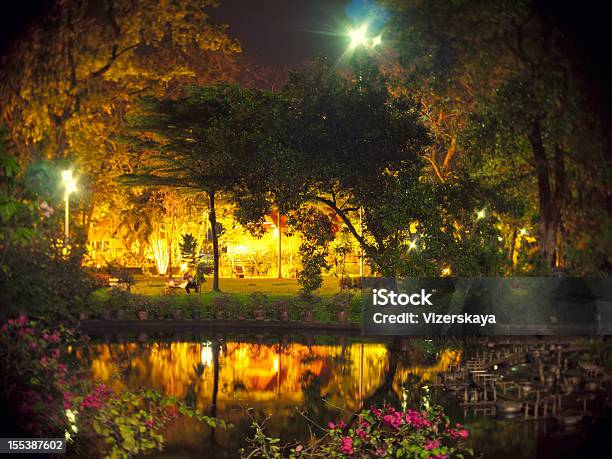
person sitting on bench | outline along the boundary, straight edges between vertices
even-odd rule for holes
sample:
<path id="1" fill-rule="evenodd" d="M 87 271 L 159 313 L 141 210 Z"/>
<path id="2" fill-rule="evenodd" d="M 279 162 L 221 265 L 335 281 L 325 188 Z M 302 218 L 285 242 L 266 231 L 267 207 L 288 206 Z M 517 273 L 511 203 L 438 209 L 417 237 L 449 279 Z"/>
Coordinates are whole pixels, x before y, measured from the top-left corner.
<path id="1" fill-rule="evenodd" d="M 193 289 L 195 293 L 198 293 L 199 289 L 199 287 L 192 276 L 188 274 L 187 278 L 187 282 L 185 286 L 186 293 L 190 295 L 190 289 Z"/>

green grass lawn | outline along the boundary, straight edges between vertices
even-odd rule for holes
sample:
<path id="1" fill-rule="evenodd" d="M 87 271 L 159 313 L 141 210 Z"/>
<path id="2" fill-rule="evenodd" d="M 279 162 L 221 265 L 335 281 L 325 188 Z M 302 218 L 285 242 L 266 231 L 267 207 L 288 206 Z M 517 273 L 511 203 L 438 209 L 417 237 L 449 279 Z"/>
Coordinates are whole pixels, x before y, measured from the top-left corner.
<path id="1" fill-rule="evenodd" d="M 300 289 L 296 279 L 256 278 L 220 278 L 220 287 L 223 293 L 228 293 L 235 294 L 240 297 L 245 297 L 252 293 L 256 292 L 263 293 L 271 297 L 277 297 L 297 295 Z M 135 283 L 131 289 L 132 293 L 150 296 L 157 296 L 164 295 L 165 289 L 164 278 L 155 277 L 135 276 Z M 339 279 L 334 277 L 325 277 L 322 288 L 315 292 L 317 295 L 324 296 L 332 295 L 340 292 Z M 212 279 L 207 277 L 206 281 L 203 285 L 201 297 L 212 296 Z M 185 290 L 176 288 L 176 296 L 187 296 Z"/>
<path id="2" fill-rule="evenodd" d="M 220 294 L 211 292 L 212 279 L 206 278 L 201 294 L 193 293 L 188 295 L 184 289 L 178 288 L 172 289 L 168 294 L 163 278 L 139 276 L 134 276 L 135 283 L 131 286 L 131 294 L 144 296 L 153 304 L 164 305 L 163 308 L 185 308 L 190 310 L 197 306 L 203 311 L 209 308 L 214 297 Z M 298 296 L 300 288 L 296 279 L 254 278 L 221 278 L 220 282 L 221 294 L 229 294 L 245 305 L 248 301 L 249 295 L 256 292 L 265 294 L 271 303 L 278 299 Z M 339 279 L 332 277 L 324 278 L 323 287 L 315 292 L 321 301 L 313 301 L 313 309 L 317 321 L 332 322 L 334 316 L 330 310 L 329 304 L 333 296 L 340 292 Z M 101 310 L 109 306 L 110 294 L 110 288 L 101 288 L 94 292 L 91 299 L 92 311 Z M 350 321 L 358 321 L 360 316 L 360 296 L 357 292 L 353 292 L 354 297 L 351 302 Z"/>

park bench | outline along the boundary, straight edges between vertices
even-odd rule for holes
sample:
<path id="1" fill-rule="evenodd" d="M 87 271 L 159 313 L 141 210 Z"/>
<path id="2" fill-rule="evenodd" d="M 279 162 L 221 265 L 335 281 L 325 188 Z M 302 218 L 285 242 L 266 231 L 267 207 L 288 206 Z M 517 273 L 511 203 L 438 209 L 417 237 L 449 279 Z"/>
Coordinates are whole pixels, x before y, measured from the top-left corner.
<path id="1" fill-rule="evenodd" d="M 244 278 L 245 276 L 245 274 L 244 269 L 242 265 L 237 265 L 235 266 L 234 267 L 234 276 L 237 278 Z"/>

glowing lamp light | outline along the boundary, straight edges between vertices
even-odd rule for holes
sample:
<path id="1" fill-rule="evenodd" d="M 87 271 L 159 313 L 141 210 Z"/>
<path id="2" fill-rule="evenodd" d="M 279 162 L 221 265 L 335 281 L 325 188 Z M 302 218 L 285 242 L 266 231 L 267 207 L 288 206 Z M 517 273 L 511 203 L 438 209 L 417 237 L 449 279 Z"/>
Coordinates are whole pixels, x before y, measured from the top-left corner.
<path id="1" fill-rule="evenodd" d="M 182 272 L 186 272 L 188 266 L 187 263 L 182 263 L 180 267 Z"/>
<path id="2" fill-rule="evenodd" d="M 366 35 L 367 31 L 367 26 L 364 25 L 359 28 L 351 30 L 349 34 L 351 41 L 351 47 L 354 48 L 361 45 L 365 45 L 367 43 L 367 39 Z"/>
<path id="3" fill-rule="evenodd" d="M 486 217 L 486 213 L 485 209 L 483 209 L 476 212 L 477 214 L 477 220 L 478 220 L 482 219 Z"/>
<path id="4" fill-rule="evenodd" d="M 360 46 L 367 48 L 374 48 L 382 43 L 382 38 L 380 34 L 374 37 L 368 37 L 368 26 L 369 25 L 365 24 L 360 27 L 356 29 L 351 29 L 348 34 L 351 40 L 350 49 L 354 49 Z"/>
<path id="5" fill-rule="evenodd" d="M 528 230 L 525 228 L 521 228 L 519 232 L 519 234 L 522 236 L 526 236 L 524 235 L 528 234 Z"/>
<path id="6" fill-rule="evenodd" d="M 77 189 L 77 187 L 76 182 L 72 181 L 67 182 L 66 185 L 66 193 L 69 194 L 70 194 L 76 191 Z"/>
<path id="7" fill-rule="evenodd" d="M 415 240 L 411 240 L 410 242 L 409 240 L 408 247 L 409 251 L 411 251 L 417 248 L 417 241 Z"/>
<path id="8" fill-rule="evenodd" d="M 72 171 L 70 170 L 63 170 L 61 173 L 62 178 L 65 183 L 68 183 L 72 181 Z"/>
<path id="9" fill-rule="evenodd" d="M 441 274 L 442 276 L 447 277 L 451 275 L 452 273 L 452 269 L 450 267 L 446 267 L 442 269 Z"/>
<path id="10" fill-rule="evenodd" d="M 211 368 L 210 367 L 212 366 L 213 358 L 213 354 L 212 349 L 211 342 L 204 342 L 206 343 L 202 343 L 201 350 L 201 362 L 203 366 Z"/>

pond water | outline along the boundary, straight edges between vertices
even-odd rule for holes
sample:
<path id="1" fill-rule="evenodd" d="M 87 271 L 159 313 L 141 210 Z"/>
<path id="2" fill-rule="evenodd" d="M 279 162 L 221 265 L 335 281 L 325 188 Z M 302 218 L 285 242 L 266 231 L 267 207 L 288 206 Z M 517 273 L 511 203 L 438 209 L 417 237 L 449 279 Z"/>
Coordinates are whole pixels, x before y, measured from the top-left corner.
<path id="1" fill-rule="evenodd" d="M 128 388 L 153 388 L 191 403 L 204 412 L 233 423 L 234 427 L 228 430 L 212 429 L 188 418 L 180 418 L 173 422 L 165 433 L 165 450 L 148 457 L 167 458 L 233 458 L 252 433 L 248 414 L 261 421 L 265 419 L 269 435 L 281 438 L 285 442 L 306 439 L 310 430 L 317 433 L 317 425 L 325 426 L 329 421 L 347 420 L 362 407 L 388 402 L 400 407 L 418 407 L 420 403 L 443 404 L 452 420 L 466 423 L 471 431 L 470 443 L 477 453 L 498 459 L 583 457 L 590 446 L 608 444 L 605 431 L 611 426 L 599 423 L 589 429 L 563 430 L 550 421 L 503 420 L 466 410 L 440 386 L 436 384 L 438 374 L 447 370 L 475 349 L 464 344 L 423 339 L 376 341 L 340 336 L 208 335 L 204 334 L 166 337 L 134 336 L 94 336 L 88 347 L 78 350 L 78 357 L 83 367 L 90 369 L 94 377 L 117 390 Z M 195 368 L 201 363 L 205 370 L 198 376 Z"/>

